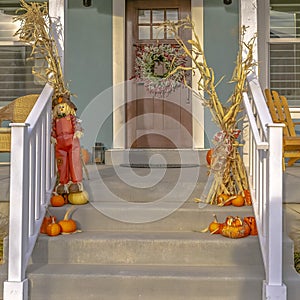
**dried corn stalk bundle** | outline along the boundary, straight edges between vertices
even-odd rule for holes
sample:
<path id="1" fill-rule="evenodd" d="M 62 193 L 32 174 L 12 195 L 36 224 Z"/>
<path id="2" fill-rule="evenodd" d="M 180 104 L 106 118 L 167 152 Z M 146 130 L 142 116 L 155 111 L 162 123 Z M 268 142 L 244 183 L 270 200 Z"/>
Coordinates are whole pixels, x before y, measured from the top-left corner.
<path id="1" fill-rule="evenodd" d="M 228 99 L 225 106 L 220 101 L 216 91 L 217 84 L 215 81 L 214 70 L 207 63 L 199 38 L 196 33 L 193 22 L 188 17 L 176 23 L 172 22 L 166 22 L 165 26 L 173 35 L 175 39 L 193 63 L 193 67 L 184 67 L 180 66 L 174 69 L 172 73 L 181 70 L 190 71 L 199 73 L 200 77 L 197 91 L 193 91 L 201 100 L 204 106 L 209 107 L 213 120 L 221 130 L 213 138 L 214 146 L 211 165 L 210 166 L 210 174 L 206 186 L 202 195 L 200 201 L 213 204 L 217 204 L 217 196 L 221 194 L 234 195 L 241 194 L 245 198 L 245 190 L 248 190 L 248 181 L 244 165 L 239 152 L 239 144 L 238 139 L 240 131 L 238 128 L 238 116 L 242 109 L 242 97 L 245 87 L 245 82 L 248 74 L 252 71 L 254 66 L 253 57 L 253 49 L 256 38 L 254 37 L 246 43 L 244 40 L 246 28 L 242 27 L 241 39 L 237 56 L 236 65 L 231 81 L 235 86 L 232 94 Z M 186 42 L 182 40 L 178 33 L 181 30 L 191 30 L 193 35 L 193 39 Z M 242 56 L 244 50 L 247 55 Z M 185 83 L 188 86 L 187 80 Z M 207 95 L 205 98 L 204 93 Z"/>
<path id="2" fill-rule="evenodd" d="M 32 73 L 41 79 L 42 81 L 47 82 L 54 88 L 54 96 L 59 95 L 70 94 L 65 85 L 63 74 L 57 45 L 54 36 L 52 28 L 53 28 L 51 19 L 48 12 L 48 5 L 46 2 L 42 3 L 38 3 L 34 2 L 28 3 L 24 0 L 20 0 L 21 8 L 18 10 L 19 14 L 13 19 L 20 22 L 20 27 L 15 34 L 19 37 L 20 40 L 30 45 L 32 48 L 30 59 L 41 62 L 39 66 L 33 67 Z"/>

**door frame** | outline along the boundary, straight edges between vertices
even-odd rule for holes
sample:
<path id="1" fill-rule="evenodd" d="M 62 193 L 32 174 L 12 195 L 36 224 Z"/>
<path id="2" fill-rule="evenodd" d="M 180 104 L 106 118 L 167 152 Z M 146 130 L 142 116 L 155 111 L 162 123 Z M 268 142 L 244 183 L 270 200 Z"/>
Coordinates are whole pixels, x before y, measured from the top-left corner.
<path id="1" fill-rule="evenodd" d="M 125 149 L 126 147 L 125 105 L 126 97 L 126 84 L 130 84 L 130 82 L 125 83 L 126 61 L 126 29 L 126 14 L 125 16 L 126 5 L 125 0 L 113 0 L 113 18 L 112 22 L 113 28 L 112 32 L 113 36 L 112 40 L 113 74 L 113 149 Z M 199 149 L 204 148 L 204 109 L 202 103 L 193 94 L 192 99 L 193 131 L 193 149 Z M 191 18 L 195 24 L 196 33 L 197 33 L 203 46 L 203 0 L 191 0 Z M 197 75 L 192 77 L 192 85 L 193 89 L 196 89 L 199 78 L 199 76 Z"/>

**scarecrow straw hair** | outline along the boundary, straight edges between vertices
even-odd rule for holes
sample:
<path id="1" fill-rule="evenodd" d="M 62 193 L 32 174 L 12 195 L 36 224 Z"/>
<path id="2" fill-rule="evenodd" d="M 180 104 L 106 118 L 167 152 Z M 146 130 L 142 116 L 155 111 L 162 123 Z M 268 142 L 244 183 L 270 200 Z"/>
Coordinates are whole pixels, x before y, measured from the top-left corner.
<path id="1" fill-rule="evenodd" d="M 34 2 L 28 3 L 24 0 L 20 0 L 21 7 L 18 11 L 21 13 L 13 19 L 15 21 L 19 21 L 21 24 L 15 35 L 19 36 L 19 39 L 24 42 L 29 44 L 32 48 L 29 60 L 38 60 L 46 63 L 42 72 L 42 67 L 33 67 L 32 73 L 44 81 L 49 83 L 54 89 L 54 95 L 70 94 L 69 93 L 65 86 L 63 74 L 60 59 L 56 42 L 53 36 L 52 21 L 50 17 L 49 18 L 48 6 L 46 2 L 42 3 L 36 3 Z"/>
<path id="2" fill-rule="evenodd" d="M 219 127 L 224 136 L 224 140 L 219 143 L 214 150 L 213 159 L 217 162 L 224 161 L 221 170 L 215 171 L 212 162 L 211 171 L 215 177 L 209 184 L 209 193 L 205 195 L 206 199 L 200 199 L 200 201 L 216 204 L 218 195 L 224 193 L 228 195 L 240 194 L 245 196 L 244 191 L 249 189 L 245 167 L 238 151 L 239 144 L 236 136 L 238 121 L 238 115 L 242 110 L 243 93 L 245 89 L 245 83 L 248 75 L 256 65 L 253 60 L 253 49 L 256 39 L 255 35 L 248 43 L 244 42 L 246 27 L 242 27 L 238 53 L 235 68 L 230 82 L 236 84 L 232 94 L 226 102 L 227 107 L 220 101 L 216 91 L 216 87 L 223 78 L 219 82 L 215 83 L 215 77 L 214 70 L 208 66 L 200 41 L 195 29 L 193 22 L 188 17 L 177 22 L 167 21 L 164 25 L 171 33 L 176 41 L 194 64 L 190 67 L 177 66 L 170 74 L 174 73 L 180 70 L 198 72 L 200 76 L 196 93 L 188 84 L 186 79 L 185 84 L 202 100 L 202 104 L 210 109 L 214 121 Z M 179 32 L 182 30 L 190 30 L 194 38 L 186 42 L 180 37 Z M 229 147 L 229 153 L 224 155 L 224 150 L 225 146 Z M 207 98 L 204 98 L 203 92 L 207 93 Z M 246 52 L 245 57 L 243 57 L 243 52 Z"/>

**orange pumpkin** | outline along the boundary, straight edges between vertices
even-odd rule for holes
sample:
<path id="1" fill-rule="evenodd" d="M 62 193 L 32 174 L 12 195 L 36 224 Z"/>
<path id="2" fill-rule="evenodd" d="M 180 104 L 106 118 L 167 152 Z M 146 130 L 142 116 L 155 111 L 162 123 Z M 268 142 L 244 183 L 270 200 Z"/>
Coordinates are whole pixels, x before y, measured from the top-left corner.
<path id="1" fill-rule="evenodd" d="M 42 223 L 40 230 L 40 233 L 45 234 L 47 234 L 47 226 L 52 223 L 52 219 L 54 218 L 55 223 L 56 221 L 56 217 L 54 216 L 45 216 Z"/>
<path id="2" fill-rule="evenodd" d="M 52 217 L 52 222 L 47 226 L 47 230 L 46 231 L 49 236 L 56 236 L 60 234 L 61 233 L 61 229 L 60 225 L 56 223 L 56 221 L 54 217 Z"/>
<path id="3" fill-rule="evenodd" d="M 249 206 L 253 205 L 252 204 L 252 201 L 251 194 L 249 190 L 244 190 L 243 193 L 244 191 L 245 204 Z"/>
<path id="4" fill-rule="evenodd" d="M 245 222 L 249 225 L 250 229 L 250 235 L 258 235 L 258 233 L 255 217 L 251 216 L 244 218 L 244 222 Z"/>
<path id="5" fill-rule="evenodd" d="M 231 200 L 229 200 L 230 196 L 226 194 L 221 194 L 217 196 L 217 204 L 223 206 L 227 206 L 231 205 Z"/>
<path id="6" fill-rule="evenodd" d="M 241 195 L 237 195 L 231 200 L 231 204 L 234 206 L 240 207 L 243 206 L 245 201 L 243 196 Z"/>
<path id="7" fill-rule="evenodd" d="M 53 195 L 50 200 L 51 205 L 54 207 L 60 207 L 64 205 L 65 204 L 65 200 L 63 196 L 58 194 L 53 194 Z"/>
<path id="8" fill-rule="evenodd" d="M 213 149 L 209 149 L 207 152 L 206 156 L 206 160 L 208 165 L 211 165 L 212 156 L 213 152 Z"/>
<path id="9" fill-rule="evenodd" d="M 77 225 L 75 221 L 71 218 L 71 214 L 73 210 L 72 207 L 70 209 L 66 211 L 65 215 L 63 220 L 62 220 L 57 223 L 61 226 L 62 232 L 63 233 L 72 233 L 76 231 L 77 229 Z"/>
<path id="10" fill-rule="evenodd" d="M 229 216 L 226 220 L 224 225 L 222 228 L 221 233 L 223 236 L 236 239 L 236 238 L 240 238 L 248 236 L 250 233 L 250 228 L 247 222 L 242 221 L 239 217 L 235 217 Z"/>
<path id="11" fill-rule="evenodd" d="M 216 217 L 216 215 L 214 215 L 214 221 L 210 223 L 209 227 L 208 228 L 211 234 L 220 234 L 222 226 L 223 225 L 219 223 Z"/>

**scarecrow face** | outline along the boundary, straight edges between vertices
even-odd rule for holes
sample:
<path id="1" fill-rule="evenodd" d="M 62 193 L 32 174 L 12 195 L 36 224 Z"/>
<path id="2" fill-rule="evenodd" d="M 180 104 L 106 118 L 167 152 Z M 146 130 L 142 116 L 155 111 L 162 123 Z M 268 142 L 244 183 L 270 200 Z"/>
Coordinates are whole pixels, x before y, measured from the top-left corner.
<path id="1" fill-rule="evenodd" d="M 68 114 L 69 114 L 69 108 L 68 104 L 64 103 L 61 103 L 56 106 L 56 111 L 58 116 L 64 116 Z"/>

